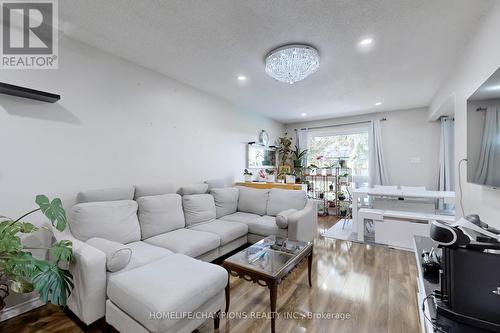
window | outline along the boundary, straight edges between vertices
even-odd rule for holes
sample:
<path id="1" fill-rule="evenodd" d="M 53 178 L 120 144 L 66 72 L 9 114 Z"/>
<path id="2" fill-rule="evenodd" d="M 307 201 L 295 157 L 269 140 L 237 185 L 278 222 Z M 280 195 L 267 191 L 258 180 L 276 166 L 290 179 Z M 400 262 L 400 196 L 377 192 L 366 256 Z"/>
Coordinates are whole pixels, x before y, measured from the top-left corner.
<path id="1" fill-rule="evenodd" d="M 359 128 L 357 129 L 349 129 L 325 132 L 310 133 L 308 141 L 308 164 L 314 164 L 320 167 L 324 167 L 337 164 L 339 160 L 345 160 L 348 167 L 352 169 L 353 176 L 364 177 L 368 180 L 369 172 L 369 166 L 368 162 L 369 156 L 369 137 L 367 128 Z"/>

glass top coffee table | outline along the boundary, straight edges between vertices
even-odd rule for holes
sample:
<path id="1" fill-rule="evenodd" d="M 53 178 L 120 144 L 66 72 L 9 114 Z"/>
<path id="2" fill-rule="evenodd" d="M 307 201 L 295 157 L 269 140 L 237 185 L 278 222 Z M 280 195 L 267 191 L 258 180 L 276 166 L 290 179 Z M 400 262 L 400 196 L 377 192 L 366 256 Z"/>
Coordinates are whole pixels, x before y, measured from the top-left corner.
<path id="1" fill-rule="evenodd" d="M 277 287 L 295 267 L 307 257 L 308 261 L 308 280 L 310 288 L 311 286 L 311 271 L 313 252 L 313 246 L 312 242 L 308 242 L 294 241 L 275 236 L 269 236 L 224 260 L 223 267 L 227 270 L 229 274 L 257 284 L 270 289 L 271 317 L 271 324 L 272 332 L 275 333 L 275 321 L 277 294 Z M 229 309 L 230 299 L 230 288 L 228 283 L 226 290 L 226 313 Z"/>

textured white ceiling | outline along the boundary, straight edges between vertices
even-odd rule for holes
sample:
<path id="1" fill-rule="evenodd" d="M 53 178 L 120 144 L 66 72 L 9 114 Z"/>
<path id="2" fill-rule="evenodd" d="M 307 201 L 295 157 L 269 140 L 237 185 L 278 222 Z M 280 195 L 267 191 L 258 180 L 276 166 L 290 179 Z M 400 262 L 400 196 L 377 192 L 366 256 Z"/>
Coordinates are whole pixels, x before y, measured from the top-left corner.
<path id="1" fill-rule="evenodd" d="M 492 5 L 495 0 L 274 0 L 65 0 L 59 2 L 62 29 L 65 34 L 227 100 L 241 108 L 260 113 L 283 122 L 325 118 L 372 112 L 427 106 L 482 17 Z M 268 77 L 264 71 L 264 58 L 268 51 L 284 43 L 304 42 L 316 46 L 320 52 L 321 64 L 317 72 L 305 80 L 292 85 L 283 84 Z M 368 51 L 361 51 L 356 43 L 365 36 L 374 38 L 374 46 Z M 237 75 L 246 75 L 249 79 L 244 84 L 236 80 Z M 384 103 L 378 107 L 373 106 L 378 100 Z M 299 115 L 304 112 L 309 115 L 306 119 Z"/>

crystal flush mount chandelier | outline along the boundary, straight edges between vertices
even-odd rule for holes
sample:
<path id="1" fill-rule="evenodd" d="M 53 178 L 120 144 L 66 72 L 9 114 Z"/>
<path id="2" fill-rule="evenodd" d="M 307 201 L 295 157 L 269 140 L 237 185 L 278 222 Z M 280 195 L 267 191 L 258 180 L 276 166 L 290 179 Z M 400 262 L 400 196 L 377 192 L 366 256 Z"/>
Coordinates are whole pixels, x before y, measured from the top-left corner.
<path id="1" fill-rule="evenodd" d="M 273 50 L 266 56 L 265 63 L 266 63 L 265 70 L 268 75 L 279 81 L 291 84 L 303 80 L 318 69 L 320 60 L 318 51 L 314 48 L 310 46 L 301 44 L 292 44 L 290 45 L 285 45 Z"/>

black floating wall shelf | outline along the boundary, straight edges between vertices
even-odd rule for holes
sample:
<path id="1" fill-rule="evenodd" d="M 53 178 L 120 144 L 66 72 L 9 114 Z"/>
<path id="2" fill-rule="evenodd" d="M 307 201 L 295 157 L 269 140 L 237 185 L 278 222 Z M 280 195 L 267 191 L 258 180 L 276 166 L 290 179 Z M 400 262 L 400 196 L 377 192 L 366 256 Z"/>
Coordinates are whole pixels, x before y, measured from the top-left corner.
<path id="1" fill-rule="evenodd" d="M 60 95 L 32 89 L 13 85 L 0 82 L 0 93 L 20 97 L 36 100 L 53 103 L 60 99 Z"/>

